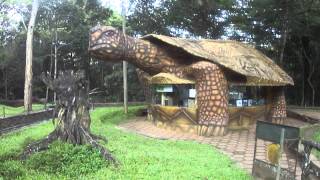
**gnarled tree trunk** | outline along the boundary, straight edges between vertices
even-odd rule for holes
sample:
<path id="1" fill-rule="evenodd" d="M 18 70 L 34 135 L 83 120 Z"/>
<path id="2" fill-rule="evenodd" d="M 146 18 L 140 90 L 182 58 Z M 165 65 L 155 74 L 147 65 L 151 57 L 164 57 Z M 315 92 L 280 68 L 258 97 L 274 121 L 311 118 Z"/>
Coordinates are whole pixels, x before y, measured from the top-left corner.
<path id="1" fill-rule="evenodd" d="M 98 143 L 98 139 L 102 140 L 107 141 L 104 137 L 101 137 L 91 134 L 90 129 L 90 125 L 91 121 L 89 113 L 88 96 L 86 82 L 84 79 L 84 73 L 74 73 L 71 71 L 66 71 L 68 72 L 61 73 L 59 77 L 53 80 L 43 75 L 43 79 L 46 85 L 51 89 L 56 92 L 58 98 L 57 105 L 56 109 L 58 109 L 58 117 L 56 121 L 54 121 L 55 126 L 55 130 L 49 134 L 46 138 L 37 142 L 31 144 L 27 146 L 22 156 L 24 158 L 33 153 L 42 150 L 47 149 L 49 144 L 55 140 L 59 140 L 70 143 L 78 145 L 84 144 L 88 144 L 98 149 L 103 157 L 109 161 L 117 165 L 116 161 L 109 151 Z"/>

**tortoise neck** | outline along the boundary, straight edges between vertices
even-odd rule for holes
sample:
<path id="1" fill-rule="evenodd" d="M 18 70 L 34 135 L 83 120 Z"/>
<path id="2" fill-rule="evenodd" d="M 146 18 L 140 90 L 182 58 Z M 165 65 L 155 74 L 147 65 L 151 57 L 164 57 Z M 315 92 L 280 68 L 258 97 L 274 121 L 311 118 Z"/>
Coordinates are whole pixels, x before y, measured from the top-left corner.
<path id="1" fill-rule="evenodd" d="M 135 38 L 126 36 L 126 57 L 130 63 L 138 63 L 142 62 L 145 57 L 149 57 L 150 56 L 150 52 L 149 50 L 153 45 L 153 48 L 157 48 L 155 46 L 150 43 L 150 42 Z"/>
<path id="2" fill-rule="evenodd" d="M 127 47 L 126 56 L 127 61 L 133 64 L 140 69 L 152 75 L 162 72 L 167 72 L 181 75 L 182 74 L 177 72 L 179 71 L 177 67 L 182 65 L 177 65 L 174 58 L 170 56 L 165 48 L 159 47 L 151 42 L 145 40 L 139 39 L 135 39 L 131 37 L 127 39 Z"/>
<path id="3" fill-rule="evenodd" d="M 157 57 L 158 54 L 161 50 L 156 46 L 148 41 L 147 41 L 140 39 L 129 37 L 127 37 L 126 44 L 127 49 L 126 52 L 125 57 L 127 61 L 142 69 L 149 69 L 154 71 L 158 71 L 155 69 L 158 69 L 158 65 L 160 65 L 160 62 L 153 62 Z"/>

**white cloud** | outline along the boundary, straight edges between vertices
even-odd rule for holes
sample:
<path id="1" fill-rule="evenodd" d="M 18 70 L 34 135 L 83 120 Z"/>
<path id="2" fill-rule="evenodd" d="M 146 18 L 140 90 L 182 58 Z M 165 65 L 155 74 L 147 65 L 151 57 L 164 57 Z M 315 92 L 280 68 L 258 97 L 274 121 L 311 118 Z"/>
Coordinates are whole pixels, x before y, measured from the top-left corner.
<path id="1" fill-rule="evenodd" d="M 102 6 L 107 7 L 113 10 L 119 12 L 117 13 L 121 13 L 121 0 L 100 0 L 100 1 L 102 5 Z"/>

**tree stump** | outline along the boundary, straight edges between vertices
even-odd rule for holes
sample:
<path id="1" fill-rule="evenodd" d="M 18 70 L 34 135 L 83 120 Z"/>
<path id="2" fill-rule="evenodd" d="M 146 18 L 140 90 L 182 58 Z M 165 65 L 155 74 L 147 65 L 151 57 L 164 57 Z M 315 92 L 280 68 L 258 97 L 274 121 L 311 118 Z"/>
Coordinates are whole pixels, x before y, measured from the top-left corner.
<path id="1" fill-rule="evenodd" d="M 24 151 L 21 158 L 25 158 L 35 152 L 48 149 L 48 145 L 54 141 L 59 140 L 77 145 L 81 145 L 88 144 L 99 150 L 103 158 L 116 165 L 118 164 L 116 160 L 109 151 L 109 150 L 104 147 L 98 143 L 98 139 L 107 142 L 106 138 L 94 135 L 90 131 L 91 117 L 90 119 L 87 87 L 87 83 L 85 79 L 84 74 L 81 70 L 75 73 L 72 71 L 66 71 L 61 73 L 57 79 L 53 79 L 43 74 L 42 77 L 43 82 L 52 90 L 56 92 L 58 100 L 56 106 L 56 112 L 58 112 L 58 118 L 53 120 L 56 129 L 52 132 L 45 138 L 39 141 L 29 144 Z"/>

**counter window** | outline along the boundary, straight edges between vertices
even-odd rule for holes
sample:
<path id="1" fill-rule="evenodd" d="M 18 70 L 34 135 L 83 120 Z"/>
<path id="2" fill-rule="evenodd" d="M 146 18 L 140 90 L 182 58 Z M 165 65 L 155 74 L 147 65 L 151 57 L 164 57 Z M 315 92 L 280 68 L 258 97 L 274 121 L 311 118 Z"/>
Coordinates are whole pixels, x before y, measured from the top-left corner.
<path id="1" fill-rule="evenodd" d="M 153 91 L 153 102 L 154 104 L 158 104 L 164 106 L 169 106 L 190 107 L 194 107 L 196 102 L 196 91 L 194 85 L 189 84 L 183 85 L 180 84 L 176 85 L 158 85 L 154 86 Z"/>
<path id="2" fill-rule="evenodd" d="M 230 86 L 229 89 L 229 106 L 233 106 L 242 107 L 247 106 L 264 105 L 265 103 L 265 98 L 264 93 L 265 95 L 264 89 L 260 88 L 262 87 L 243 86 Z"/>

